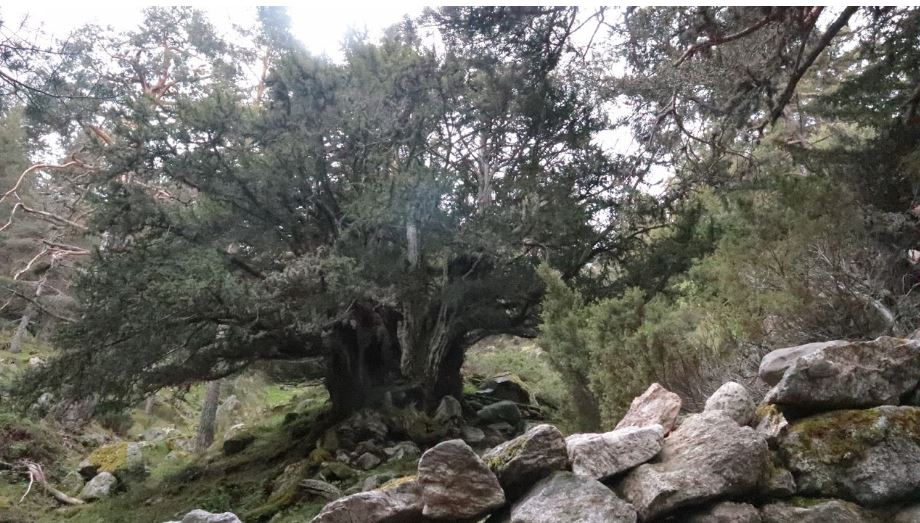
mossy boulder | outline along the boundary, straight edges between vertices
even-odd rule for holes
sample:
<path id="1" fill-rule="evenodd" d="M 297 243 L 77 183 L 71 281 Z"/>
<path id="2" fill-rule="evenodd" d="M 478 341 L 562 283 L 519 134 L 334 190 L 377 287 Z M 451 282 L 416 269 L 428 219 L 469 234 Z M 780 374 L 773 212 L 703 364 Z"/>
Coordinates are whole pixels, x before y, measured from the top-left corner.
<path id="1" fill-rule="evenodd" d="M 787 466 L 795 475 L 799 494 L 854 500 L 866 506 L 877 506 L 910 499 L 920 494 L 920 408 L 884 406 L 865 410 L 841 410 L 801 419 L 791 424 L 779 445 L 779 450 Z"/>
<path id="2" fill-rule="evenodd" d="M 80 465 L 80 472 L 85 478 L 88 473 L 91 477 L 98 473 L 105 472 L 113 474 L 122 482 L 143 478 L 145 471 L 143 455 L 139 443 L 118 442 L 100 447 L 91 453 Z"/>
<path id="3" fill-rule="evenodd" d="M 513 499 L 522 495 L 535 483 L 555 471 L 568 469 L 568 458 L 564 436 L 556 427 L 548 424 L 542 424 L 533 427 L 520 436 L 492 449 L 483 455 L 483 459 L 488 467 L 495 473 L 508 499 Z"/>

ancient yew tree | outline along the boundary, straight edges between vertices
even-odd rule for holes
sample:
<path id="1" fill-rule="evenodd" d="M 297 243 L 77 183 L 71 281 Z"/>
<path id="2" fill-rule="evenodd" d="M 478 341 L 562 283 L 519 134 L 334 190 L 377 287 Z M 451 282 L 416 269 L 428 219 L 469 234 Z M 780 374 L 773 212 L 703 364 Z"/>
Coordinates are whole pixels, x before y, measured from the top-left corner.
<path id="1" fill-rule="evenodd" d="M 114 102 L 98 105 L 104 136 L 91 144 L 99 159 L 93 178 L 91 228 L 99 242 L 77 285 L 83 315 L 61 333 L 61 357 L 23 382 L 31 391 L 54 385 L 74 397 L 93 395 L 103 402 L 135 401 L 156 388 L 228 376 L 261 359 L 318 359 L 338 414 L 388 399 L 432 406 L 445 394 L 459 394 L 464 348 L 484 336 L 500 332 L 533 335 L 542 286 L 534 268 L 544 260 L 572 278 L 590 261 L 625 249 L 647 222 L 638 211 L 649 199 L 636 189 L 642 170 L 604 153 L 591 139 L 607 125 L 586 68 L 566 44 L 576 11 L 554 9 L 544 12 L 503 13 L 503 23 L 513 25 L 515 38 L 494 53 L 476 53 L 475 35 L 450 29 L 465 13 L 451 10 L 431 16 L 451 37 L 440 52 L 427 47 L 411 23 L 393 29 L 376 45 L 355 37 L 346 43 L 344 63 L 312 56 L 289 36 L 279 12 L 265 9 L 253 56 L 266 65 L 256 88 L 233 60 L 234 49 L 215 37 L 199 18 L 154 11 L 144 29 L 126 39 L 140 51 L 123 51 L 122 74 L 132 89 L 115 90 Z"/>

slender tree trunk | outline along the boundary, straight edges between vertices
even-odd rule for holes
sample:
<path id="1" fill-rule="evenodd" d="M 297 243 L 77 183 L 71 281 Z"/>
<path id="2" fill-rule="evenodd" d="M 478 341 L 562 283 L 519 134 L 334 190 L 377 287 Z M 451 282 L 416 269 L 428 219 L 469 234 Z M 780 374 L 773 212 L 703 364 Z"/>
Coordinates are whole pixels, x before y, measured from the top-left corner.
<path id="1" fill-rule="evenodd" d="M 13 353 L 17 353 L 21 352 L 21 348 L 24 338 L 28 333 L 28 327 L 33 317 L 37 312 L 36 307 L 31 302 L 26 308 L 23 314 L 10 342 L 9 352 Z M 43 276 L 38 283 L 36 289 L 34 296 L 37 301 L 42 295 L 45 282 L 45 277 Z"/>
<path id="2" fill-rule="evenodd" d="M 206 451 L 214 441 L 216 416 L 220 393 L 220 380 L 215 380 L 207 383 L 205 398 L 202 409 L 197 432 L 195 450 L 200 453 Z"/>
<path id="3" fill-rule="evenodd" d="M 144 412 L 145 415 L 148 416 L 152 415 L 155 404 L 155 394 L 152 394 L 147 397 L 145 401 Z"/>
<path id="4" fill-rule="evenodd" d="M 28 326 L 31 320 L 34 309 L 30 304 L 26 309 L 10 341 L 9 351 L 12 353 L 17 353 L 21 352 L 22 342 L 28 331 Z"/>

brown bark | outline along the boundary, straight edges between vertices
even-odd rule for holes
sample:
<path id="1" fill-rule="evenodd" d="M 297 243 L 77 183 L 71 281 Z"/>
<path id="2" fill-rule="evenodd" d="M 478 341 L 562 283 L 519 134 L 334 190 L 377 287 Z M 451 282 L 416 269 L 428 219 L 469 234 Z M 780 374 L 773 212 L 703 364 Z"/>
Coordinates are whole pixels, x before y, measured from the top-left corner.
<path id="1" fill-rule="evenodd" d="M 196 436 L 196 443 L 195 447 L 196 451 L 200 453 L 205 451 L 210 447 L 214 440 L 215 432 L 215 424 L 220 392 L 220 380 L 215 380 L 207 383 L 206 392 Z"/>

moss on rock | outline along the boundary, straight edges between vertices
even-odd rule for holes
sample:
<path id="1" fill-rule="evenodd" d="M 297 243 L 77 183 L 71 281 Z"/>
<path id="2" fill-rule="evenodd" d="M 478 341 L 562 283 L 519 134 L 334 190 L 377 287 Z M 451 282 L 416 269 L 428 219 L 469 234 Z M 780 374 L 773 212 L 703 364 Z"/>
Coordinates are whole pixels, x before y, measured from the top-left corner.
<path id="1" fill-rule="evenodd" d="M 811 496 L 821 496 L 851 499 L 867 505 L 878 505 L 920 494 L 920 471 L 909 463 L 920 460 L 920 408 L 883 406 L 870 409 L 834 411 L 799 420 L 790 425 L 780 444 L 780 452 L 788 467 L 795 474 L 800 493 Z"/>

